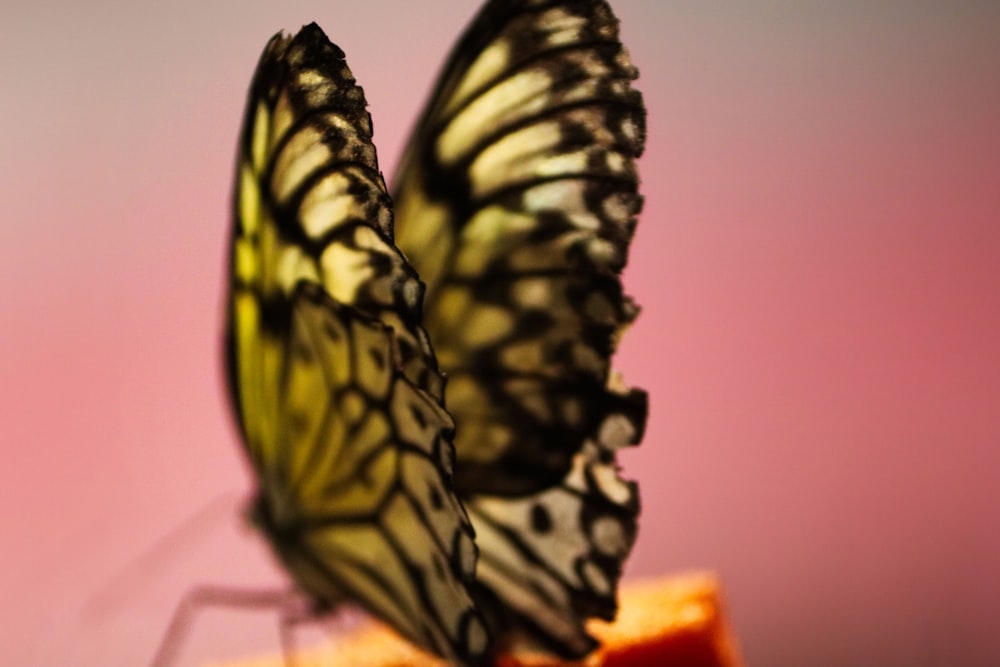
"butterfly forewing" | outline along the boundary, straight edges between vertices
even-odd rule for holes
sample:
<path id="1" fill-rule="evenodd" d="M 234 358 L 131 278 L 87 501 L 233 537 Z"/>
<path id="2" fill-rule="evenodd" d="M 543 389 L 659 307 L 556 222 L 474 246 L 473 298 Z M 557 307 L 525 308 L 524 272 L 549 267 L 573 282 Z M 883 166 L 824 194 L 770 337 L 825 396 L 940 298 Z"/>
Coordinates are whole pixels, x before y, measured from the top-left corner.
<path id="1" fill-rule="evenodd" d="M 266 47 L 251 87 L 238 160 L 227 349 L 230 387 L 245 443 L 260 483 L 253 514 L 295 581 L 319 608 L 347 599 L 354 599 L 414 641 L 460 664 L 477 664 L 489 650 L 487 633 L 469 594 L 477 553 L 468 516 L 452 489 L 453 421 L 441 405 L 442 379 L 419 319 L 424 286 L 393 244 L 391 204 L 378 169 L 363 92 L 357 87 L 341 53 L 314 24 L 292 37 L 277 35 Z"/>
<path id="2" fill-rule="evenodd" d="M 641 202 L 635 163 L 644 146 L 645 114 L 640 94 L 630 84 L 637 74 L 618 38 L 618 23 L 605 1 L 492 0 L 477 16 L 453 52 L 403 159 L 394 191 L 397 244 L 427 283 L 424 322 L 447 380 L 446 405 L 456 421 L 456 484 L 469 509 L 482 555 L 477 576 L 500 606 L 498 628 L 514 642 L 577 658 L 594 646 L 583 625 L 587 616 L 612 617 L 622 563 L 634 540 L 638 501 L 635 486 L 618 476 L 615 451 L 639 441 L 647 415 L 645 393 L 626 388 L 610 370 L 610 360 L 621 334 L 638 312 L 623 292 L 620 280 Z"/>
<path id="3" fill-rule="evenodd" d="M 548 487 L 567 473 L 575 452 L 603 419 L 609 361 L 619 330 L 633 319 L 637 309 L 623 296 L 619 278 L 641 202 L 634 163 L 643 146 L 644 114 L 640 95 L 629 84 L 636 74 L 617 38 L 617 22 L 606 4 L 597 2 L 490 2 L 458 45 L 400 168 L 396 190 L 396 241 L 427 284 L 424 322 L 449 382 L 448 407 L 460 425 L 456 443 L 460 464 L 456 482 L 462 492 L 518 493 Z"/>

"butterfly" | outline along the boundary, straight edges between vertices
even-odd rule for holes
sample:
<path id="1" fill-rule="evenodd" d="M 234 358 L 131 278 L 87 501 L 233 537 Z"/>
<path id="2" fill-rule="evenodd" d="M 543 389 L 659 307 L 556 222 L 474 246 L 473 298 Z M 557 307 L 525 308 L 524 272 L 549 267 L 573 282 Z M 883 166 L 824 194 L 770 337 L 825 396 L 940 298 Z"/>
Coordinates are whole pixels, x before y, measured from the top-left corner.
<path id="1" fill-rule="evenodd" d="M 268 42 L 251 83 L 237 158 L 225 344 L 228 384 L 241 435 L 258 482 L 250 515 L 297 586 L 318 612 L 352 600 L 414 642 L 460 665 L 483 664 L 497 650 L 542 650 L 574 659 L 597 646 L 584 627 L 587 618 L 613 618 L 622 564 L 634 543 L 639 506 L 637 485 L 620 477 L 615 453 L 640 441 L 647 412 L 646 393 L 628 387 L 610 367 L 610 356 L 639 309 L 623 292 L 620 277 L 641 205 L 635 161 L 643 151 L 645 110 L 630 82 L 638 76 L 618 38 L 618 23 L 605 1 L 489 1 L 474 19 L 448 61 L 399 168 L 392 197 L 380 173 L 364 96 L 339 50 L 315 24 Z"/>

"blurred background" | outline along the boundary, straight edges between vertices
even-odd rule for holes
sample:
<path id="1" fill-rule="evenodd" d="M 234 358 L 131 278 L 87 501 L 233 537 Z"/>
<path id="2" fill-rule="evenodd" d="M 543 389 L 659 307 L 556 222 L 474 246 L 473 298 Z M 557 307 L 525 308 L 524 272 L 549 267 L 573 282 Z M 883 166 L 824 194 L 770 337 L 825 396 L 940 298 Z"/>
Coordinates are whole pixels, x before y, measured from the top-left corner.
<path id="1" fill-rule="evenodd" d="M 789 2 L 723 3 L 614 1 L 649 110 L 649 142 L 642 164 L 646 202 L 625 282 L 644 309 L 616 361 L 630 383 L 650 390 L 652 410 L 644 446 L 625 456 L 626 471 L 643 483 L 642 531 L 627 576 L 711 567 L 723 577 L 735 626 L 750 664 L 764 667 L 1000 665 L 1000 284 L 1000 4 L 985 2 Z M 475 10 L 448 2 L 70 2 L 53 0 L 0 6 L 0 447 L 0 661 L 7 665 L 141 665 L 148 660 L 179 597 L 197 582 L 268 585 L 283 581 L 237 514 L 252 485 L 224 399 L 220 359 L 220 331 L 234 146 L 248 82 L 261 49 L 274 32 L 316 20 L 342 48 L 371 105 L 381 165 L 389 177 L 442 58 Z M 279 650 L 274 615 L 213 610 L 200 615 L 181 665 Z"/>

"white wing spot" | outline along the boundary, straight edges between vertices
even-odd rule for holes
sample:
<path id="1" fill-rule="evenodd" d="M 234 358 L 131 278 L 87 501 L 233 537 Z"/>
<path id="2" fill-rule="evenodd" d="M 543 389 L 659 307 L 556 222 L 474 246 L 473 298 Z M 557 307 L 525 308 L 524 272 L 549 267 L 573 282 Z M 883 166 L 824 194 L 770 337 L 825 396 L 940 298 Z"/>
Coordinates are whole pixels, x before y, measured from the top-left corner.
<path id="1" fill-rule="evenodd" d="M 631 199 L 626 193 L 616 193 L 605 198 L 602 203 L 602 209 L 605 216 L 610 222 L 623 227 L 627 225 L 631 219 Z"/>
<path id="2" fill-rule="evenodd" d="M 606 446 L 616 449 L 630 444 L 633 440 L 636 434 L 636 430 L 634 425 L 628 417 L 622 414 L 612 414 L 607 417 L 601 425 L 598 437 L 599 442 Z"/>
<path id="3" fill-rule="evenodd" d="M 632 499 L 632 494 L 631 487 L 623 480 L 618 475 L 618 471 L 612 466 L 603 465 L 595 466 L 591 470 L 593 477 L 599 488 L 599 491 L 611 502 L 620 506 L 626 506 Z"/>
<path id="4" fill-rule="evenodd" d="M 611 583 L 605 574 L 595 562 L 588 560 L 583 564 L 581 573 L 584 580 L 589 589 L 599 595 L 609 595 L 613 592 Z"/>
<path id="5" fill-rule="evenodd" d="M 633 119 L 629 117 L 622 118 L 622 121 L 620 127 L 622 134 L 630 141 L 636 141 L 638 137 L 638 129 Z"/>
<path id="6" fill-rule="evenodd" d="M 590 531 L 590 538 L 596 550 L 603 555 L 616 558 L 624 554 L 628 548 L 628 543 L 621 523 L 613 517 L 605 516 L 593 521 Z"/>

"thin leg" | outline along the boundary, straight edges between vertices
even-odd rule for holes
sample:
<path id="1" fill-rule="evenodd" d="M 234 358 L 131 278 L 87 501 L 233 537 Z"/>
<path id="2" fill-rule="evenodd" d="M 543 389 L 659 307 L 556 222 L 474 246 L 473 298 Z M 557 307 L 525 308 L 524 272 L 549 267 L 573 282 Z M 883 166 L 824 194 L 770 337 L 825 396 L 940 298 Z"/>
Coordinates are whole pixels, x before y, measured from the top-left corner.
<path id="1" fill-rule="evenodd" d="M 151 667 L 168 667 L 173 663 L 182 644 L 190 630 L 195 612 L 204 607 L 222 607 L 248 609 L 287 609 L 297 599 L 296 592 L 288 590 L 254 590 L 242 588 L 207 585 L 202 585 L 189 590 L 178 605 L 173 614 L 171 620 L 151 662 Z M 283 648 L 286 640 L 283 619 L 282 624 L 282 640 Z M 282 619 L 288 614 L 282 613 Z"/>
<path id="2" fill-rule="evenodd" d="M 280 640 L 285 667 L 294 667 L 295 662 L 294 657 L 295 651 L 294 632 L 295 626 L 316 620 L 315 614 L 306 606 L 301 604 L 294 604 L 294 599 L 283 605 L 279 622 Z"/>

